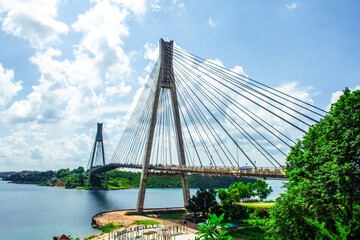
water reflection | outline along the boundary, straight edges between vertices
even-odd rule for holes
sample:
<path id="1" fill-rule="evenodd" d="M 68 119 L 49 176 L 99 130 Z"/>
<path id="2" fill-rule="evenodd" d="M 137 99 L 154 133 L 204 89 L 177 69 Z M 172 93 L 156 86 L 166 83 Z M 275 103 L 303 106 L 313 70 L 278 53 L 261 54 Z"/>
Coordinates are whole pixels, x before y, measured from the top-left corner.
<path id="1" fill-rule="evenodd" d="M 0 238 L 16 240 L 25 239 L 52 239 L 52 235 L 69 234 L 75 237 L 85 237 L 99 232 L 91 227 L 91 217 L 97 213 L 111 209 L 134 209 L 136 205 L 138 189 L 130 189 L 114 191 L 93 191 L 61 189 L 48 187 L 41 187 L 34 185 L 9 184 L 5 182 L 0 181 L 0 224 Z M 146 189 L 145 208 L 171 207 L 183 206 L 182 189 Z M 274 199 L 279 196 L 279 192 L 284 192 L 286 189 L 281 189 L 282 181 L 274 180 L 266 180 L 273 188 L 273 192 L 269 198 Z M 196 189 L 190 189 L 191 194 L 195 194 Z"/>

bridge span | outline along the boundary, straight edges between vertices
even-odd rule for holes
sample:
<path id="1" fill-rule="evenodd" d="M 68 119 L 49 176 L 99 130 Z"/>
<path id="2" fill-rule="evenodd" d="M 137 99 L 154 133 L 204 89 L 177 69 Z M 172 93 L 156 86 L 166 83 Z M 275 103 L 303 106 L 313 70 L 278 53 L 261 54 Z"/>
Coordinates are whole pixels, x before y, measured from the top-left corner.
<path id="1" fill-rule="evenodd" d="M 148 168 L 150 175 L 160 176 L 173 175 L 180 175 L 179 173 L 183 172 L 195 174 L 226 176 L 248 177 L 267 178 L 273 178 L 282 179 L 286 178 L 285 171 L 281 169 L 269 168 L 246 169 L 227 167 L 205 167 L 183 166 L 175 166 L 163 165 L 149 165 L 149 168 Z M 118 168 L 127 168 L 142 169 L 143 166 L 140 164 L 130 164 L 114 163 L 110 163 L 93 170 L 92 173 L 96 175 L 102 173 Z"/>

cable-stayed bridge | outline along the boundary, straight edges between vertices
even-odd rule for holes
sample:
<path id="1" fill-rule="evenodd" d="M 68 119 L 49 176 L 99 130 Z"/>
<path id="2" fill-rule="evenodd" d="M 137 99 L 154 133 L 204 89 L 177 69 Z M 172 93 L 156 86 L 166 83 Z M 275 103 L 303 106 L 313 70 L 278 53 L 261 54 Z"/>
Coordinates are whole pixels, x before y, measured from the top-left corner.
<path id="1" fill-rule="evenodd" d="M 135 168 L 142 169 L 142 173 L 137 206 L 137 212 L 142 213 L 148 175 L 169 176 L 181 176 L 185 205 L 190 198 L 187 173 L 261 177 L 284 178 L 283 166 L 287 154 L 298 138 L 307 132 L 308 128 L 327 113 L 323 110 L 307 102 L 252 79 L 240 72 L 227 69 L 213 61 L 209 61 L 190 53 L 175 45 L 173 41 L 167 42 L 161 39 L 159 43 L 159 57 L 148 80 L 110 161 L 103 161 L 103 166 L 93 169 L 90 163 L 90 175 L 96 175 L 117 168 Z"/>

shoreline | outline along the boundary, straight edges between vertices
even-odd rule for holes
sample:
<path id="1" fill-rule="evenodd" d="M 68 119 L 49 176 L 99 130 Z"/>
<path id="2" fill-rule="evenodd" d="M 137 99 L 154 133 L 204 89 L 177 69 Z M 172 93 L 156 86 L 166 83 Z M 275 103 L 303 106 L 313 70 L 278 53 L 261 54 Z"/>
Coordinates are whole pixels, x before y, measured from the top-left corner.
<path id="1" fill-rule="evenodd" d="M 64 189 L 84 190 L 122 190 L 133 189 L 137 189 L 138 187 L 119 188 L 101 189 L 95 189 L 77 188 L 65 188 L 65 183 L 61 182 L 63 183 L 56 185 L 51 185 L 47 183 L 43 184 L 30 182 L 20 181 L 12 181 L 0 180 L 1 181 L 13 184 L 19 184 L 34 185 L 42 187 L 50 187 Z"/>
<path id="2" fill-rule="evenodd" d="M 96 228 L 102 229 L 100 227 L 109 223 L 113 223 L 118 225 L 122 225 L 122 227 L 112 231 L 118 232 L 126 229 L 135 228 L 139 226 L 146 225 L 144 224 L 139 224 L 135 221 L 148 221 L 157 222 L 161 226 L 177 226 L 185 228 L 190 234 L 195 234 L 198 230 L 198 225 L 194 223 L 189 222 L 185 223 L 182 223 L 175 219 L 162 219 L 157 217 L 159 216 L 155 214 L 151 214 L 151 216 L 135 215 L 131 215 L 127 213 L 135 212 L 135 209 L 130 209 L 126 210 L 116 210 L 98 213 L 92 217 L 92 222 L 96 224 Z M 148 209 L 144 209 L 144 211 L 163 211 L 167 212 L 178 211 L 181 209 L 185 212 L 184 208 L 178 207 L 180 208 L 166 208 Z M 106 233 L 93 238 L 91 239 L 98 240 L 107 239 L 111 233 Z"/>

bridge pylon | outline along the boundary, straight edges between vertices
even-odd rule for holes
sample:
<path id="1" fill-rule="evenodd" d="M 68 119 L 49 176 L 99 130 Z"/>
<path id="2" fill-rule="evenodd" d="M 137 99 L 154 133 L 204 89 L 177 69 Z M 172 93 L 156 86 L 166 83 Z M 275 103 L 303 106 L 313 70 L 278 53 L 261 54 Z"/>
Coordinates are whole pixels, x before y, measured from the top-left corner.
<path id="1" fill-rule="evenodd" d="M 167 42 L 160 38 L 159 45 L 160 66 L 157 75 L 156 87 L 155 92 L 155 97 L 152 104 L 152 109 L 149 128 L 147 137 L 145 153 L 143 163 L 138 197 L 136 209 L 138 214 L 142 214 L 143 212 L 147 180 L 149 173 L 148 171 L 149 167 L 154 137 L 154 133 L 156 125 L 160 94 L 162 88 L 170 89 L 175 126 L 177 153 L 180 165 L 184 166 L 186 165 L 184 148 L 184 144 L 181 126 L 179 111 L 173 67 L 173 41 Z M 188 177 L 186 172 L 180 173 L 183 192 L 184 204 L 187 205 L 190 199 L 190 195 Z"/>
<path id="2" fill-rule="evenodd" d="M 97 123 L 97 131 L 95 139 L 95 141 L 91 155 L 91 161 L 89 169 L 89 173 L 87 185 L 88 188 L 90 184 L 92 179 L 92 173 L 95 156 L 97 154 L 101 154 L 102 158 L 103 165 L 105 165 L 105 155 L 103 137 L 103 123 Z M 104 175 L 105 179 L 105 185 L 107 189 L 107 175 L 105 171 Z"/>

